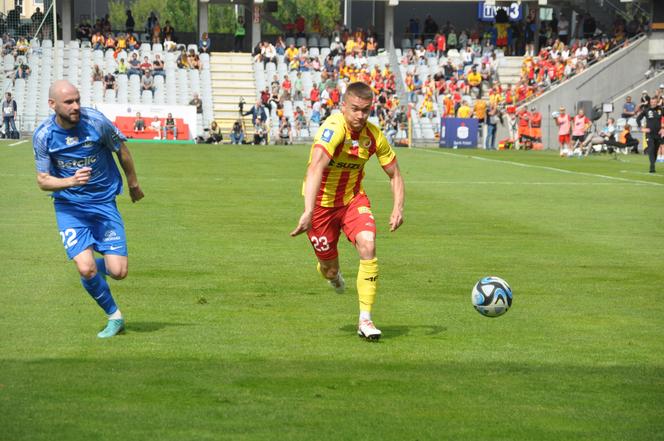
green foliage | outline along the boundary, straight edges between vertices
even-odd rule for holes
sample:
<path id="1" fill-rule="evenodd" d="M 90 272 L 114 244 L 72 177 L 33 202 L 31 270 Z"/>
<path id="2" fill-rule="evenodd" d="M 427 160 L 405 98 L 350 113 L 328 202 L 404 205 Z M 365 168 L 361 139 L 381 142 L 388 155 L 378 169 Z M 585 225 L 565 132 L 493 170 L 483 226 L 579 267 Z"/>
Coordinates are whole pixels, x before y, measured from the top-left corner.
<path id="1" fill-rule="evenodd" d="M 174 27 L 175 31 L 194 32 L 197 30 L 197 13 L 196 0 L 132 0 L 128 3 L 122 0 L 109 0 L 109 12 L 112 24 L 114 29 L 124 29 L 124 25 L 126 20 L 126 9 L 131 9 L 135 22 L 135 29 L 142 32 L 149 16 L 151 12 L 155 12 L 162 26 L 169 20 Z"/>
<path id="2" fill-rule="evenodd" d="M 236 16 L 235 15 L 235 6 L 231 4 L 210 4 L 208 11 L 208 28 L 210 33 L 233 33 L 235 29 Z"/>
<path id="3" fill-rule="evenodd" d="M 340 5 L 338 0 L 279 0 L 278 5 L 278 10 L 275 16 L 284 23 L 294 22 L 298 15 L 302 15 L 309 26 L 316 14 L 318 15 L 324 30 L 332 30 L 336 21 L 341 17 L 340 10 Z"/>

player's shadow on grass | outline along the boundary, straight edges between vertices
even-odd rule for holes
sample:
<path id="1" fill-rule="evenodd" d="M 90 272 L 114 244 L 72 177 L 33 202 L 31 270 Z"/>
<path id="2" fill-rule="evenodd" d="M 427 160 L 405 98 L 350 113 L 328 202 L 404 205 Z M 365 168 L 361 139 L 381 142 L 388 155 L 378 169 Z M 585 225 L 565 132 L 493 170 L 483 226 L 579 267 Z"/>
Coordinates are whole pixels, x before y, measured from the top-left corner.
<path id="1" fill-rule="evenodd" d="M 413 336 L 435 336 L 447 331 L 446 327 L 434 325 L 396 325 L 394 326 L 383 326 L 379 327 L 382 332 L 382 338 L 386 338 L 389 339 L 412 335 Z M 339 329 L 345 332 L 353 332 L 357 330 L 356 326 L 350 325 L 346 325 Z"/>
<path id="2" fill-rule="evenodd" d="M 191 324 L 183 323 L 161 322 L 129 322 L 127 325 L 127 332 L 133 332 L 146 333 L 155 332 L 165 328 L 170 327 L 192 326 Z"/>

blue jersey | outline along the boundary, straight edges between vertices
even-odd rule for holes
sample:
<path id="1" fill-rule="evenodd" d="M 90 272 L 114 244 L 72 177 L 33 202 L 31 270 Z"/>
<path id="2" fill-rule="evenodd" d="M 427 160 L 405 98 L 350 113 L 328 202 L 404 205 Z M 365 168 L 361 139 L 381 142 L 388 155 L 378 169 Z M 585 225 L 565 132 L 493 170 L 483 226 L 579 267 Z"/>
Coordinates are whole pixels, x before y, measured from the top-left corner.
<path id="1" fill-rule="evenodd" d="M 113 152 L 117 152 L 126 138 L 102 113 L 90 108 L 80 108 L 80 122 L 72 129 L 64 129 L 57 124 L 54 115 L 43 122 L 36 130 L 33 136 L 33 144 L 37 173 L 47 173 L 58 178 L 72 177 L 79 168 L 88 167 L 92 169 L 90 181 L 85 185 L 77 186 L 53 192 L 53 197 L 58 200 L 82 203 L 91 202 L 109 202 L 122 192 L 122 178 L 113 157 Z"/>

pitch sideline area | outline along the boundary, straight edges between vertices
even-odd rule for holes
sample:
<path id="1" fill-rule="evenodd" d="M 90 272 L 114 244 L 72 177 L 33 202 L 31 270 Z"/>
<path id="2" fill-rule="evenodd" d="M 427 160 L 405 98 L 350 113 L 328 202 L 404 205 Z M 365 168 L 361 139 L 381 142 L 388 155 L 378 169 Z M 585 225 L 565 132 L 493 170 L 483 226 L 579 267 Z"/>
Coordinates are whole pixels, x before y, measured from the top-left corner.
<path id="1" fill-rule="evenodd" d="M 404 226 L 390 234 L 387 225 L 392 201 L 387 177 L 372 159 L 364 183 L 377 221 L 380 282 L 375 318 L 385 335 L 379 344 L 366 343 L 355 336 L 357 297 L 353 288 L 358 259 L 347 242 L 340 243 L 342 268 L 350 289 L 342 296 L 332 293 L 316 273 L 312 250 L 304 237 L 288 237 L 302 210 L 301 187 L 309 146 L 283 147 L 130 143 L 146 198 L 133 205 L 125 194 L 117 200 L 126 223 L 130 256 L 129 278 L 110 284 L 127 318 L 127 334 L 105 342 L 95 338 L 105 319 L 81 288 L 73 265 L 65 259 L 48 196 L 37 188 L 30 142 L 14 146 L 0 143 L 2 275 L 0 283 L 0 440 L 83 440 L 121 437 L 125 440 L 424 439 L 482 440 L 656 440 L 664 431 L 664 340 L 660 337 L 664 305 L 657 301 L 664 279 L 661 263 L 664 229 L 655 226 L 664 216 L 664 172 L 649 176 L 645 156 L 560 158 L 553 152 L 403 149 L 397 151 L 407 190 Z M 483 318 L 471 307 L 470 292 L 474 283 L 485 274 L 507 279 L 514 291 L 514 304 L 505 317 Z"/>

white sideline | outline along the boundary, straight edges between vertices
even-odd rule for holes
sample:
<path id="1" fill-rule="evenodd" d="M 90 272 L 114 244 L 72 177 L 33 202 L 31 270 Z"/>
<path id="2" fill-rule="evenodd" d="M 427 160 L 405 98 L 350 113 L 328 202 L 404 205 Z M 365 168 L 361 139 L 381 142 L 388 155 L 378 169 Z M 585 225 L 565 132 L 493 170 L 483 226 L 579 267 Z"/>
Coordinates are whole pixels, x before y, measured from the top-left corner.
<path id="1" fill-rule="evenodd" d="M 24 143 L 28 141 L 27 140 L 23 140 L 7 145 L 11 147 L 12 146 L 16 146 Z"/>
<path id="2" fill-rule="evenodd" d="M 609 180 L 659 186 L 664 186 L 663 183 L 631 179 L 610 176 L 598 174 L 568 170 L 552 167 L 528 164 L 506 160 L 500 160 L 475 156 L 465 156 L 438 150 L 422 149 L 414 149 L 414 150 L 451 156 L 458 158 L 469 158 L 479 160 L 511 165 L 528 168 L 534 168 L 570 174 L 607 179 Z"/>

